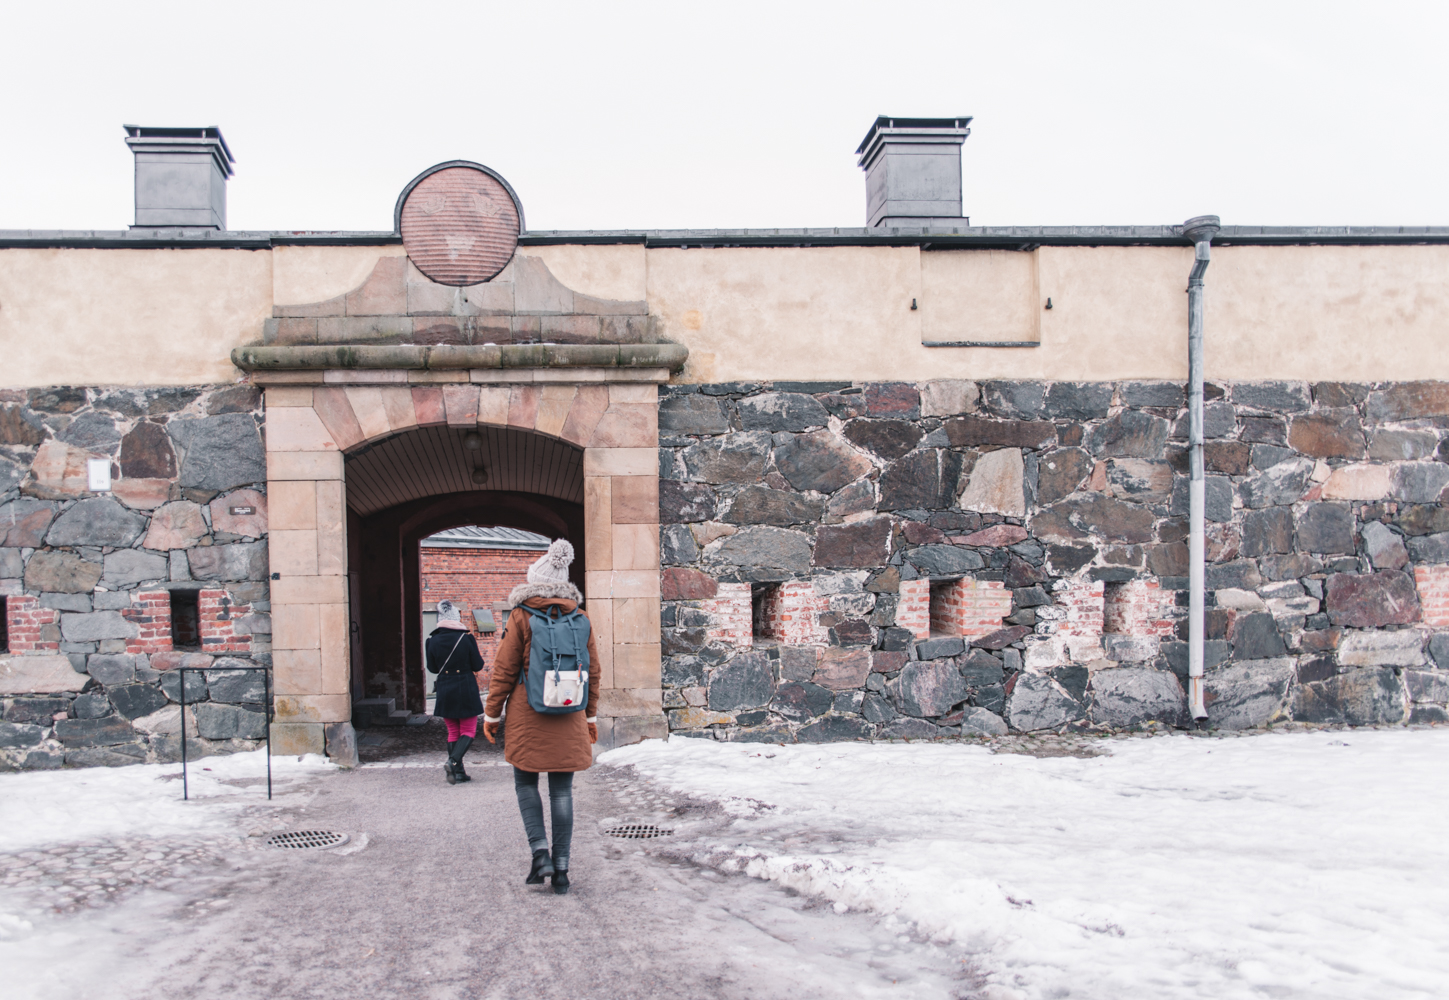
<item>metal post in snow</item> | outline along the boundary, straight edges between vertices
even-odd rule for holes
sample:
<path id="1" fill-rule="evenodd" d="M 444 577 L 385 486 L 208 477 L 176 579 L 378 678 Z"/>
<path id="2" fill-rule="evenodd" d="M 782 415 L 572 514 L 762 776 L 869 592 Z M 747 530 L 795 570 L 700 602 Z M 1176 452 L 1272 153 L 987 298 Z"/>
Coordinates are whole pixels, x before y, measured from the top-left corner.
<path id="1" fill-rule="evenodd" d="M 1207 717 L 1204 698 L 1205 481 L 1203 455 L 1204 429 L 1203 385 L 1204 377 L 1203 327 L 1204 321 L 1204 276 L 1210 260 L 1211 241 L 1221 228 L 1218 216 L 1201 216 L 1186 220 L 1182 234 L 1195 245 L 1195 257 L 1189 280 L 1189 348 L 1190 490 L 1189 577 L 1190 593 L 1189 620 L 1189 703 L 1192 717 L 1201 724 Z"/>

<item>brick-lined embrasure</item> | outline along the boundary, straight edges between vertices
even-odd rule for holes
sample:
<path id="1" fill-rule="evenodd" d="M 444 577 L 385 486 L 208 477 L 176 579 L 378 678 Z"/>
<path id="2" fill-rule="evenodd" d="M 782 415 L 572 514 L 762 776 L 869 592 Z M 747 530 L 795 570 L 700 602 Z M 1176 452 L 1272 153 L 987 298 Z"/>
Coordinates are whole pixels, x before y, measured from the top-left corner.
<path id="1" fill-rule="evenodd" d="M 172 597 L 168 590 L 139 592 L 133 595 L 131 605 L 121 611 L 124 618 L 136 627 L 137 634 L 134 638 L 127 640 L 126 649 L 127 654 L 148 654 L 173 650 L 174 646 L 172 627 Z"/>
<path id="2" fill-rule="evenodd" d="M 12 654 L 30 654 L 55 652 L 59 647 L 59 638 L 46 638 L 46 627 L 55 625 L 60 619 L 60 612 L 53 609 L 41 608 L 39 598 L 32 596 L 14 596 L 6 598 L 5 609 L 7 621 L 8 652 Z"/>

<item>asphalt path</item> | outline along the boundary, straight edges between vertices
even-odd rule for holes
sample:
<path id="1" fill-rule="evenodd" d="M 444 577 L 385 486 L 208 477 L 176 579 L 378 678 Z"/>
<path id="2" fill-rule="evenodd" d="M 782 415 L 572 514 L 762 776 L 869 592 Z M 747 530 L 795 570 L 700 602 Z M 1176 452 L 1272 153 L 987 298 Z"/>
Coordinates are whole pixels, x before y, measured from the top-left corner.
<path id="1" fill-rule="evenodd" d="M 469 756 L 470 783 L 450 786 L 442 779 L 441 756 L 419 744 L 390 760 L 317 777 L 281 806 L 253 808 L 230 856 L 170 889 L 139 892 L 63 924 L 66 933 L 86 950 L 86 962 L 56 972 L 55 986 L 76 995 L 103 993 L 122 1000 L 417 997 L 443 1000 L 736 998 L 957 997 L 949 978 L 920 966 L 923 945 L 882 945 L 875 919 L 834 913 L 828 906 L 744 876 L 729 877 L 688 863 L 674 842 L 672 852 L 649 850 L 650 844 L 607 836 L 604 829 L 619 822 L 656 822 L 665 826 L 687 807 L 621 770 L 598 765 L 576 777 L 571 893 L 523 884 L 530 859 L 507 767 L 494 747 Z M 337 850 L 281 851 L 262 847 L 263 835 L 280 830 L 344 831 L 351 841 Z"/>

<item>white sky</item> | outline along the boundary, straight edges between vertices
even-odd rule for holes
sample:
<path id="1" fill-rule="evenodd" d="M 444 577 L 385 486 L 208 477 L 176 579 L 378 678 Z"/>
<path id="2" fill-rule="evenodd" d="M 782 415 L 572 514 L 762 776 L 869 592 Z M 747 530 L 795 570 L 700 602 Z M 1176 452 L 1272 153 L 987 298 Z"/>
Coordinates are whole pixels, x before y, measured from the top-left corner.
<path id="1" fill-rule="evenodd" d="M 904 3 L 427 3 L 13 3 L 0 22 L 0 78 L 6 115 L 0 170 L 0 228 L 122 229 L 132 221 L 132 165 L 120 125 L 220 125 L 239 163 L 228 192 L 231 229 L 391 229 L 393 202 L 407 181 L 435 161 L 473 159 L 499 170 L 521 195 L 530 229 L 857 226 L 864 223 L 864 181 L 852 153 L 875 116 L 976 116 L 964 150 L 965 211 L 976 225 L 1175 223 L 1199 213 L 1218 213 L 1227 224 L 1449 224 L 1449 186 L 1446 182 L 1449 4 L 1396 2 Z"/>

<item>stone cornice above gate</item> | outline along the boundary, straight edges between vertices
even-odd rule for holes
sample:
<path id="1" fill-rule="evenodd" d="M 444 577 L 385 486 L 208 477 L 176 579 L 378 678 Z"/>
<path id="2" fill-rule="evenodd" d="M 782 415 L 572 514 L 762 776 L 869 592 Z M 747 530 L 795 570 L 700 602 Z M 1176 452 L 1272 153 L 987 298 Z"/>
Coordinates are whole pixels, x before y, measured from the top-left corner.
<path id="1" fill-rule="evenodd" d="M 683 369 L 689 349 L 677 344 L 416 345 L 310 345 L 241 347 L 232 351 L 233 364 L 253 374 L 257 384 L 359 384 L 462 382 L 562 382 L 667 381 L 670 373 Z"/>

